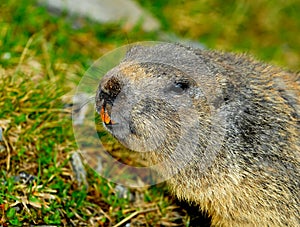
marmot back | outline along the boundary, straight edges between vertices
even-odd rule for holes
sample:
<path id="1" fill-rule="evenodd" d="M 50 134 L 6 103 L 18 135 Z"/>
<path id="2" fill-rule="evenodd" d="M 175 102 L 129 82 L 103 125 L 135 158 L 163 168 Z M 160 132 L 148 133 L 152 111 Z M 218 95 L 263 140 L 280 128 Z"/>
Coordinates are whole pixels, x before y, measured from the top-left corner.
<path id="1" fill-rule="evenodd" d="M 134 151 L 142 151 L 142 156 L 159 174 L 167 179 L 171 190 L 178 198 L 195 203 L 212 218 L 212 225 L 223 226 L 300 226 L 299 206 L 300 138 L 300 75 L 285 71 L 279 68 L 262 63 L 246 56 L 203 50 L 197 50 L 176 44 L 160 44 L 152 46 L 136 46 L 131 48 L 122 62 L 106 74 L 100 83 L 96 96 L 96 108 L 101 115 L 107 129 L 122 143 Z"/>

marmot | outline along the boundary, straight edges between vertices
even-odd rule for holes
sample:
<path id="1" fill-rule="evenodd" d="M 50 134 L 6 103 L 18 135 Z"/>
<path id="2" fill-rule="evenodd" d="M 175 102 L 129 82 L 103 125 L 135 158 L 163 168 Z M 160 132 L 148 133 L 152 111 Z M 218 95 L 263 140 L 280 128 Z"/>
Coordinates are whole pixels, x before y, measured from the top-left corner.
<path id="1" fill-rule="evenodd" d="M 172 192 L 179 198 L 199 205 L 200 209 L 209 215 L 213 226 L 300 226 L 299 203 L 300 161 L 300 74 L 289 72 L 253 59 L 245 55 L 206 50 L 195 49 L 178 44 L 161 43 L 147 46 L 139 45 L 131 47 L 122 61 L 102 78 L 96 96 L 96 110 L 101 114 L 104 125 L 119 141 L 134 151 L 143 152 L 143 157 L 162 176 L 166 178 Z"/>

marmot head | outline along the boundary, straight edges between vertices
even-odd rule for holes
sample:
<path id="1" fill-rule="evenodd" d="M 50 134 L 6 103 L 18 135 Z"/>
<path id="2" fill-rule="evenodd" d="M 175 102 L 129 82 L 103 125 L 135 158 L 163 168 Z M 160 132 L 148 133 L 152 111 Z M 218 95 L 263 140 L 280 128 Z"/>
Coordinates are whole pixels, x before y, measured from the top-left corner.
<path id="1" fill-rule="evenodd" d="M 202 157 L 211 157 L 208 147 L 216 146 L 220 141 L 223 133 L 218 128 L 222 119 L 219 114 L 220 105 L 219 98 L 220 91 L 216 84 L 214 75 L 206 65 L 204 60 L 188 48 L 173 44 L 162 44 L 153 46 L 136 46 L 131 48 L 121 63 L 106 74 L 101 81 L 96 96 L 96 108 L 101 117 L 106 128 L 124 145 L 130 149 L 138 152 L 142 152 L 151 165 L 166 161 L 172 163 L 176 158 L 176 163 L 179 168 L 196 157 L 201 158 L 204 163 L 208 161 Z"/>

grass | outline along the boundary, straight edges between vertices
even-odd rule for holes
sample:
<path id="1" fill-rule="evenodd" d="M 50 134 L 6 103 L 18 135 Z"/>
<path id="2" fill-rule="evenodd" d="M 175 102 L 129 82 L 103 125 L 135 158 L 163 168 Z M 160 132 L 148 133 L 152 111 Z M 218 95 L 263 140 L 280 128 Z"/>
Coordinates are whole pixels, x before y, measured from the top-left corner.
<path id="1" fill-rule="evenodd" d="M 0 147 L 0 225 L 7 226 L 39 225 L 44 224 L 61 226 L 80 225 L 110 226 L 127 223 L 137 226 L 152 226 L 156 225 L 171 226 L 190 226 L 193 218 L 187 214 L 188 207 L 179 207 L 177 203 L 167 192 L 164 184 L 144 189 L 128 189 L 131 196 L 120 197 L 114 184 L 100 177 L 87 167 L 88 189 L 76 182 L 70 162 L 71 155 L 77 148 L 73 133 L 70 110 L 65 108 L 61 97 L 73 91 L 83 74 L 94 61 L 102 55 L 121 45 L 140 40 L 158 40 L 161 32 L 146 33 L 136 27 L 129 31 L 120 24 L 98 25 L 88 20 L 75 18 L 65 15 L 57 16 L 48 14 L 45 8 L 37 6 L 33 0 L 23 1 L 11 0 L 1 4 L 0 13 L 0 126 L 3 130 L 3 140 Z M 272 1 L 260 0 L 253 3 L 242 1 L 237 2 L 207 1 L 163 1 L 140 1 L 142 5 L 159 18 L 162 24 L 162 30 L 201 42 L 208 47 L 226 50 L 249 52 L 261 59 L 295 70 L 300 70 L 300 36 L 299 32 L 300 22 L 298 15 L 300 8 L 298 1 Z M 116 150 L 121 149 L 108 138 L 106 146 L 112 146 Z"/>

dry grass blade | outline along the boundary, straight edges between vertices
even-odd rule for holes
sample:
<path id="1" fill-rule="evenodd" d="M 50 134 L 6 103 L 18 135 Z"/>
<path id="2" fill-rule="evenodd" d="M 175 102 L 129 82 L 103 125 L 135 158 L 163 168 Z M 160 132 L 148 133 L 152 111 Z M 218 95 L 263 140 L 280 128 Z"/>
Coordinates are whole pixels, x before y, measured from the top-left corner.
<path id="1" fill-rule="evenodd" d="M 121 226 L 132 219 L 134 217 L 140 214 L 142 214 L 155 211 L 158 209 L 156 208 L 151 208 L 153 209 L 149 209 L 140 211 L 136 211 L 127 217 L 125 218 L 121 221 L 112 227 L 117 227 Z"/>

